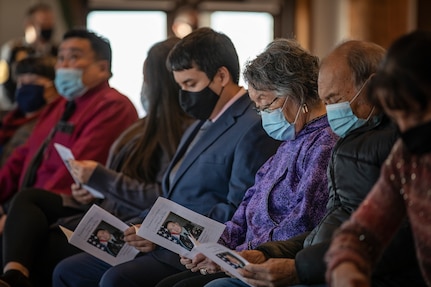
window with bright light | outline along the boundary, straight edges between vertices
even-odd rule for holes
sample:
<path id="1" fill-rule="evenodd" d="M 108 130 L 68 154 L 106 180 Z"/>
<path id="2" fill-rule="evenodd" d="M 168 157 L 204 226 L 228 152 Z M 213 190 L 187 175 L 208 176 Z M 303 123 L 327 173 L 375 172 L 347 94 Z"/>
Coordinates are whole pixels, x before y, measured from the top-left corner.
<path id="1" fill-rule="evenodd" d="M 239 57 L 241 70 L 242 71 L 246 61 L 254 58 L 263 51 L 267 44 L 269 44 L 273 39 L 273 18 L 269 13 L 257 12 L 220 12 L 211 13 L 211 26 L 214 30 L 225 33 L 232 41 L 237 51 Z M 244 86 L 241 74 L 240 80 L 240 84 Z"/>
<path id="2" fill-rule="evenodd" d="M 129 97 L 135 106 L 140 117 L 144 116 L 145 112 L 142 107 L 140 100 L 140 95 L 143 79 L 143 63 L 151 46 L 157 42 L 164 40 L 167 36 L 166 31 L 166 13 L 158 11 L 95 11 L 88 14 L 87 27 L 109 39 L 112 47 L 112 66 L 113 76 L 110 80 L 110 85 Z"/>
<path id="3" fill-rule="evenodd" d="M 113 76 L 110 80 L 111 86 L 128 96 L 137 108 L 140 117 L 144 116 L 145 112 L 140 104 L 140 94 L 143 78 L 142 72 L 143 64 L 149 49 L 155 43 L 167 38 L 167 18 L 165 13 L 161 11 L 94 11 L 88 14 L 87 23 L 87 28 L 104 36 L 110 40 L 113 53 L 112 66 Z M 273 18 L 269 13 L 251 12 L 227 12 L 219 11 L 211 13 L 210 22 L 213 29 L 223 33 L 230 37 L 236 48 L 240 59 L 241 71 L 246 61 L 253 58 L 263 50 L 267 44 L 273 40 Z M 244 85 L 242 77 L 239 84 Z"/>

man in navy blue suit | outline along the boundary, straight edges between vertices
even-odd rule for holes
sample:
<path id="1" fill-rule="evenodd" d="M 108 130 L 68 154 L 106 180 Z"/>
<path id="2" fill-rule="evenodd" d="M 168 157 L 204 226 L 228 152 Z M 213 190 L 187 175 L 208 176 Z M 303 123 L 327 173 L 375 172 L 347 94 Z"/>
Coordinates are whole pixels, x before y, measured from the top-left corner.
<path id="1" fill-rule="evenodd" d="M 180 87 L 180 102 L 183 109 L 198 120 L 185 132 L 163 180 L 163 196 L 192 210 L 223 223 L 229 220 L 240 203 L 246 190 L 254 183 L 254 176 L 259 167 L 276 151 L 279 142 L 270 138 L 263 129 L 259 115 L 253 110 L 254 106 L 244 88 L 238 85 L 240 72 L 238 57 L 235 47 L 227 36 L 208 28 L 199 28 L 178 42 L 169 55 L 167 63 Z M 141 251 L 140 255 L 131 261 L 112 267 L 88 254 L 79 254 L 62 261 L 55 270 L 53 281 L 55 287 L 64 286 L 99 286 L 103 287 L 116 286 L 153 286 L 165 277 L 185 270 L 184 266 L 180 264 L 178 255 L 136 235 L 133 227 L 126 230 L 124 240 Z M 148 211 L 143 211 L 143 218 Z"/>

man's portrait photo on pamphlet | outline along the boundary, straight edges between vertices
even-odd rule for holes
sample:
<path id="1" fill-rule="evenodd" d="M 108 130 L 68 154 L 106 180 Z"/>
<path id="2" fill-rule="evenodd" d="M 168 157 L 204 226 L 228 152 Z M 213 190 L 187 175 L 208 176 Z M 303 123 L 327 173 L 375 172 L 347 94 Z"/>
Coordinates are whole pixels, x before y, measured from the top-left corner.
<path id="1" fill-rule="evenodd" d="M 179 216 L 172 212 L 170 212 L 157 233 L 159 235 L 179 245 L 189 251 L 193 249 L 194 245 L 193 241 L 189 238 L 192 237 L 196 240 L 198 240 L 204 229 L 202 226 L 195 224 L 184 218 Z"/>
<path id="2" fill-rule="evenodd" d="M 215 255 L 224 261 L 232 267 L 236 269 L 239 268 L 241 268 L 245 266 L 245 263 L 233 254 L 234 253 L 228 252 L 222 252 Z"/>
<path id="3" fill-rule="evenodd" d="M 100 223 L 94 230 L 88 239 L 87 242 L 100 249 L 115 257 L 116 257 L 125 243 L 123 239 L 123 232 L 120 230 L 102 220 Z"/>

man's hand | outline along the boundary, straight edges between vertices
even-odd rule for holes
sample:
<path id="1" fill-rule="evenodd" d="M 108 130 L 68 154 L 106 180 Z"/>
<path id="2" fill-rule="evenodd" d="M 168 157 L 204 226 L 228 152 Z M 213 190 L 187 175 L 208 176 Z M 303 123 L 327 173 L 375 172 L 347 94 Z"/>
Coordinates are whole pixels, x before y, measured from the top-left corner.
<path id="1" fill-rule="evenodd" d="M 157 247 L 155 246 L 157 245 L 152 242 L 137 235 L 136 233 L 140 226 L 141 225 L 134 225 L 125 230 L 124 235 L 124 241 L 128 244 L 134 247 L 141 252 L 146 253 L 153 251 Z"/>
<path id="2" fill-rule="evenodd" d="M 359 270 L 352 262 L 346 262 L 339 265 L 332 271 L 331 278 L 331 286 L 336 287 L 369 287 L 371 286 L 368 278 L 362 273 Z"/>
<path id="3" fill-rule="evenodd" d="M 237 253 L 244 258 L 249 262 L 251 263 L 258 264 L 262 263 L 266 261 L 266 259 L 263 252 L 256 250 L 244 250 Z"/>
<path id="4" fill-rule="evenodd" d="M 280 286 L 287 286 L 299 284 L 299 280 L 297 276 L 295 265 L 295 261 L 293 259 L 273 258 L 261 264 L 249 264 L 242 268 L 237 269 L 240 274 L 246 278 L 248 282 L 254 286 L 267 286 L 271 287 Z"/>

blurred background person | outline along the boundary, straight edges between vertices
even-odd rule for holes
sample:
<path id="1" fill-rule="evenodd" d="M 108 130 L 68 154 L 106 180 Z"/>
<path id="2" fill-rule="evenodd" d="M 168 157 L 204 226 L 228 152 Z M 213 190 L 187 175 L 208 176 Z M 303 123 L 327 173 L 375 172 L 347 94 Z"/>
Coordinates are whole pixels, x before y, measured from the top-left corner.
<path id="1" fill-rule="evenodd" d="M 24 26 L 24 35 L 22 38 L 12 39 L 2 45 L 0 55 L 0 119 L 5 112 L 13 108 L 16 85 L 16 81 L 13 76 L 12 70 L 14 63 L 29 55 L 42 56 L 46 55 L 57 56 L 58 49 L 57 44 L 53 42 L 52 37 L 55 26 L 55 17 L 53 9 L 49 4 L 43 3 L 37 3 L 29 8 L 25 13 Z"/>
<path id="2" fill-rule="evenodd" d="M 189 34 L 195 30 L 199 27 L 199 13 L 197 9 L 192 5 L 186 5 L 178 8 L 176 12 L 174 20 L 172 26 L 172 31 L 177 38 L 182 38 Z"/>
<path id="3" fill-rule="evenodd" d="M 39 115 L 44 107 L 59 97 L 59 95 L 54 85 L 55 71 L 55 58 L 51 57 L 27 57 L 17 63 L 14 72 L 17 82 L 17 89 L 15 95 L 17 106 L 5 115 L 0 125 L 0 168 L 4 163 L 8 157 L 16 147 L 24 143 L 30 134 L 37 121 Z"/>

